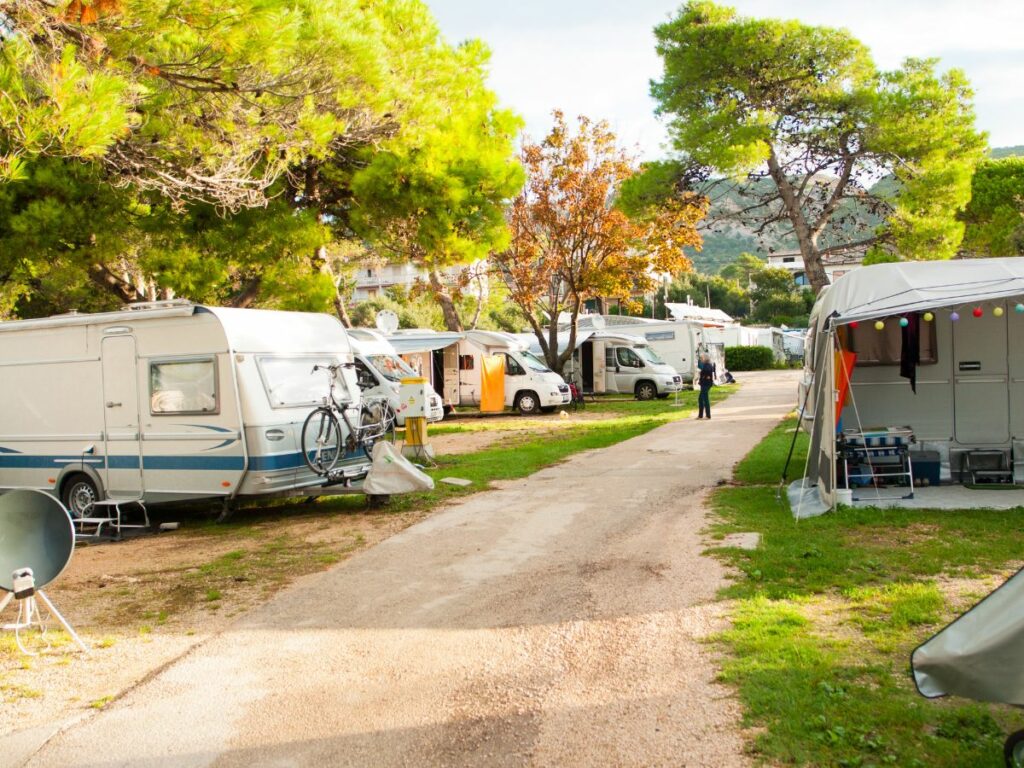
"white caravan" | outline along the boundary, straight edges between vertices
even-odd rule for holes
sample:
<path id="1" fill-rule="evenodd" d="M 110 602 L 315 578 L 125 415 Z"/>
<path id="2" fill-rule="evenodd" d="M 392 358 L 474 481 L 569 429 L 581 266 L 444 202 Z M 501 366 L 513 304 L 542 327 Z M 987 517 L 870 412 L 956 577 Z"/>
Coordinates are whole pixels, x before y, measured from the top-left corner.
<path id="1" fill-rule="evenodd" d="M 338 484 L 328 486 L 305 465 L 301 450 L 301 428 L 306 417 L 328 393 L 327 373 L 312 373 L 312 366 L 352 362 L 348 336 L 338 321 L 330 315 L 206 307 L 177 301 L 137 305 L 112 313 L 68 315 L 0 323 L 0 490 L 27 488 L 50 492 L 76 513 L 97 498 L 129 498 L 158 502 L 194 499 L 305 495 L 354 491 L 370 467 L 362 450 L 344 457 Z M 352 417 L 357 419 L 360 395 L 353 369 L 347 367 L 334 389 L 337 399 L 353 403 Z"/>
<path id="2" fill-rule="evenodd" d="M 405 413 L 400 402 L 400 384 L 402 379 L 420 377 L 418 373 L 396 354 L 396 348 L 378 331 L 367 329 L 349 329 L 348 333 L 355 359 L 357 382 L 365 398 L 384 397 L 396 411 L 398 426 L 405 426 Z M 440 398 L 432 388 L 429 394 L 428 423 L 443 420 L 444 410 Z"/>

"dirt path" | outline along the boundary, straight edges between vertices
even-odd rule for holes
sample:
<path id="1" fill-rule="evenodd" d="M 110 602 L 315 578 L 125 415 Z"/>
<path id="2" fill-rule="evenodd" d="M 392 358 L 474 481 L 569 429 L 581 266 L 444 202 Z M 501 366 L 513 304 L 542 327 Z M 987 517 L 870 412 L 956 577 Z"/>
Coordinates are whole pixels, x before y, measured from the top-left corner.
<path id="1" fill-rule="evenodd" d="M 705 495 L 793 404 L 795 376 L 774 372 L 748 377 L 741 391 L 716 408 L 713 422 L 679 421 L 617 446 L 582 455 L 494 492 L 470 497 L 322 575 L 308 577 L 118 701 L 51 739 L 28 764 L 34 766 L 469 765 L 520 766 L 605 765 L 744 766 L 736 702 L 714 680 L 714 659 L 703 639 L 721 625 L 713 598 L 726 576 L 716 561 L 701 555 Z"/>

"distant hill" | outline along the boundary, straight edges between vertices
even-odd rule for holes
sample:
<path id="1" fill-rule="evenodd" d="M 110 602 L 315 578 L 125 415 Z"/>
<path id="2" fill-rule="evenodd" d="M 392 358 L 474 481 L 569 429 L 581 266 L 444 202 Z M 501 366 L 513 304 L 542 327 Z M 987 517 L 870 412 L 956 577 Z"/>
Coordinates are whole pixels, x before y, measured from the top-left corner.
<path id="1" fill-rule="evenodd" d="M 990 157 L 994 159 L 998 159 L 1017 156 L 1024 156 L 1024 145 L 1017 145 L 1015 146 L 994 148 L 990 150 Z"/>
<path id="2" fill-rule="evenodd" d="M 742 190 L 750 190 L 756 194 L 760 186 L 768 193 L 774 185 L 767 179 L 746 184 L 740 189 L 712 193 L 713 204 L 707 220 L 712 225 L 702 230 L 703 250 L 698 253 L 688 253 L 696 271 L 706 274 L 716 274 L 725 266 L 731 263 L 744 251 L 766 259 L 771 253 L 799 251 L 798 243 L 785 224 L 774 225 L 759 235 L 752 228 L 741 222 L 722 218 L 732 212 L 738 212 L 751 205 L 751 201 Z M 843 241 L 860 239 L 870 232 L 879 222 L 878 218 L 865 211 L 856 212 L 854 202 L 849 202 L 836 214 Z M 877 192 L 892 184 L 883 178 L 872 190 Z M 822 240 L 823 245 L 828 245 L 831 239 L 826 235 Z"/>

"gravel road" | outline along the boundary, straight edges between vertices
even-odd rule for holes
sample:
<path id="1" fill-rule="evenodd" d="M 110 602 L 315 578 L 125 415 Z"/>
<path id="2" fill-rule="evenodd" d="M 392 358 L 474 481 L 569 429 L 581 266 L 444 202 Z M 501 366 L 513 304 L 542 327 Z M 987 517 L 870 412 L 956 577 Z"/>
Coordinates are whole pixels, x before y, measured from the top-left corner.
<path id="1" fill-rule="evenodd" d="M 795 372 L 744 373 L 742 390 L 715 408 L 713 421 L 680 421 L 616 446 L 587 454 L 453 505 L 327 573 L 307 578 L 109 706 L 55 736 L 28 761 L 31 766 L 414 766 L 744 766 L 738 706 L 727 689 L 715 683 L 715 658 L 703 639 L 723 625 L 713 597 L 727 576 L 717 561 L 701 554 L 706 492 L 794 405 Z"/>

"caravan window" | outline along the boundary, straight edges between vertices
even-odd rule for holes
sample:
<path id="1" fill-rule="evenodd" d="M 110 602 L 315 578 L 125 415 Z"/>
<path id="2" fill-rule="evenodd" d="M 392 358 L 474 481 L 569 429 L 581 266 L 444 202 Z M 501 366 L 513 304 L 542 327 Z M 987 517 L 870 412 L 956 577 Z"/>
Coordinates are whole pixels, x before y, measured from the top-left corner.
<path id="1" fill-rule="evenodd" d="M 215 358 L 193 359 L 184 360 L 154 361 L 150 363 L 150 411 L 152 415 L 212 414 L 219 411 Z"/>
<path id="2" fill-rule="evenodd" d="M 873 320 L 861 322 L 855 328 L 849 325 L 845 326 L 848 334 L 847 345 L 849 350 L 857 354 L 856 366 L 872 366 L 899 365 L 902 351 L 902 330 L 899 324 L 900 316 L 884 317 L 884 328 L 880 331 L 875 329 Z M 936 322 L 927 322 L 919 320 L 920 337 L 919 344 L 921 365 L 933 364 L 937 363 Z"/>
<path id="3" fill-rule="evenodd" d="M 525 375 L 525 371 L 516 360 L 510 355 L 506 353 L 501 353 L 504 358 L 504 366 L 505 374 L 512 376 Z"/>
<path id="4" fill-rule="evenodd" d="M 263 357 L 258 359 L 258 365 L 268 399 L 272 407 L 277 408 L 307 406 L 315 406 L 321 404 L 327 396 L 329 371 L 323 370 L 313 372 L 314 365 L 325 366 L 339 363 L 336 358 L 324 357 Z M 334 395 L 339 402 L 352 400 L 348 380 L 350 373 L 335 380 Z"/>

